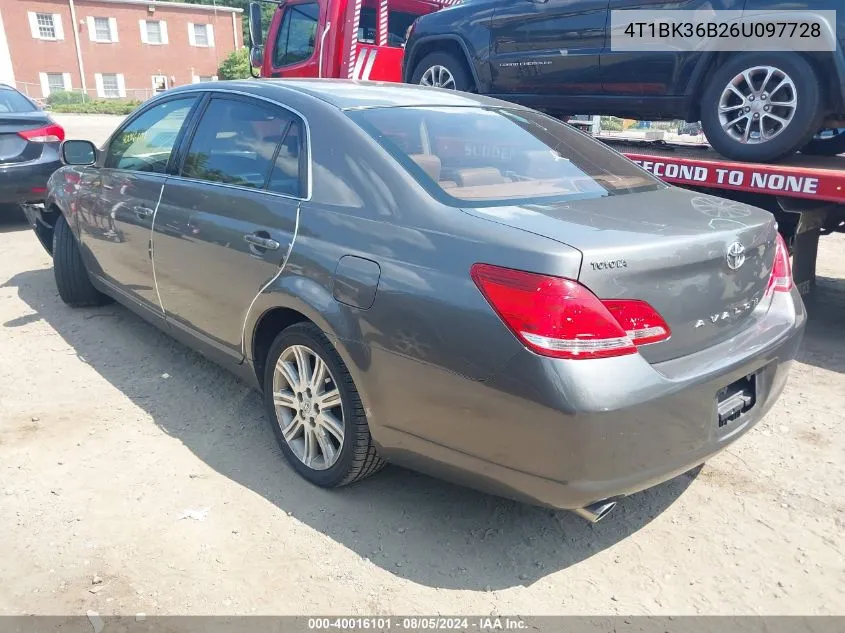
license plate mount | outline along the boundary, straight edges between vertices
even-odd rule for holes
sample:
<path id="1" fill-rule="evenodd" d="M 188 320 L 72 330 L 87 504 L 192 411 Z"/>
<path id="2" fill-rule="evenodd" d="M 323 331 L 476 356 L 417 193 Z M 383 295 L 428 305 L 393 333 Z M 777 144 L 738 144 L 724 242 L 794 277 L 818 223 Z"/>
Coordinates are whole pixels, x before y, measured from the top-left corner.
<path id="1" fill-rule="evenodd" d="M 751 410 L 756 404 L 756 393 L 757 379 L 756 374 L 750 374 L 721 389 L 717 394 L 718 428 L 722 429 L 738 420 Z"/>

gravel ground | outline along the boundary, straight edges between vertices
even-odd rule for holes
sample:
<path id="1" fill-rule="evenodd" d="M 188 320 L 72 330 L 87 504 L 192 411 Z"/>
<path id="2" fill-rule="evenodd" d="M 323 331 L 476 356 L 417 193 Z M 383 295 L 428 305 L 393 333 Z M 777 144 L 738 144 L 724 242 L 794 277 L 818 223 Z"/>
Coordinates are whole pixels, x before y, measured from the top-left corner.
<path id="1" fill-rule="evenodd" d="M 845 234 L 821 239 L 818 291 L 808 302 L 811 317 L 803 349 L 782 399 L 760 425 L 693 476 L 685 476 L 624 500 L 604 522 L 591 526 L 570 513 L 549 511 L 477 493 L 391 466 L 363 483 L 333 493 L 309 486 L 284 464 L 256 392 L 119 306 L 72 311 L 58 299 L 49 258 L 23 223 L 8 218 L 0 222 L 0 532 L 0 614 L 67 614 L 95 610 L 102 614 L 435 614 L 845 614 L 845 336 Z"/>

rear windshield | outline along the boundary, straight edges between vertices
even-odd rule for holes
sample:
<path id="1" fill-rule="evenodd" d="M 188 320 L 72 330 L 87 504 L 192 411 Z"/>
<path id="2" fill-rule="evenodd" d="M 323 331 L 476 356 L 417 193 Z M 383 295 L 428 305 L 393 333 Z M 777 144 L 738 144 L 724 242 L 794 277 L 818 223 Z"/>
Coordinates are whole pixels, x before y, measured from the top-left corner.
<path id="1" fill-rule="evenodd" d="M 0 88 L 0 113 L 19 112 L 31 112 L 37 109 L 31 101 L 21 94 L 14 90 Z"/>
<path id="2" fill-rule="evenodd" d="M 579 131 L 537 112 L 504 108 L 466 107 L 391 107 L 347 111 L 347 114 L 403 165 L 435 197 L 447 203 L 462 206 L 481 206 L 601 197 L 657 189 L 665 185 L 631 162 Z"/>

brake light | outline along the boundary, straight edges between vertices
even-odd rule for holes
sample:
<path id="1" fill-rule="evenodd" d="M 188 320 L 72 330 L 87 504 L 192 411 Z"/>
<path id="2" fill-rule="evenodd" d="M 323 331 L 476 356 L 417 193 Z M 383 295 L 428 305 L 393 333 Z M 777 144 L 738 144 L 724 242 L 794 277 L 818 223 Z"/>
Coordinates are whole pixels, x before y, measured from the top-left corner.
<path id="1" fill-rule="evenodd" d="M 637 300 L 602 300 L 604 305 L 624 329 L 635 345 L 644 345 L 662 341 L 670 338 L 670 330 L 665 321 L 656 310 L 645 301 Z"/>
<path id="2" fill-rule="evenodd" d="M 60 142 L 64 140 L 65 136 L 65 131 L 59 124 L 51 124 L 41 128 L 30 130 L 19 131 L 18 135 L 31 142 L 41 143 L 56 142 Z"/>
<path id="3" fill-rule="evenodd" d="M 776 245 L 774 261 L 767 291 L 767 294 L 775 292 L 787 292 L 791 290 L 793 286 L 793 280 L 789 255 L 788 248 L 779 231 L 776 235 Z"/>
<path id="4" fill-rule="evenodd" d="M 578 359 L 613 357 L 636 353 L 637 344 L 651 343 L 669 338 L 669 329 L 658 313 L 645 302 L 618 300 L 603 302 L 585 287 L 573 280 L 511 269 L 485 264 L 474 264 L 471 270 L 472 279 L 498 315 L 524 345 L 538 354 L 557 358 Z"/>

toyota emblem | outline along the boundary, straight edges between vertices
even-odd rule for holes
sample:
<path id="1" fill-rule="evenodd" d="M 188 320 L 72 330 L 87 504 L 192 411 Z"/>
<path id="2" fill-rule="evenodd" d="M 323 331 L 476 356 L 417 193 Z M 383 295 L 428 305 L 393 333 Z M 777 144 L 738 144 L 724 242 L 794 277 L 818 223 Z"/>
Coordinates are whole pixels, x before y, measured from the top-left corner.
<path id="1" fill-rule="evenodd" d="M 738 242 L 733 242 L 728 248 L 726 258 L 728 266 L 732 270 L 738 270 L 744 263 L 746 258 L 744 246 Z"/>

